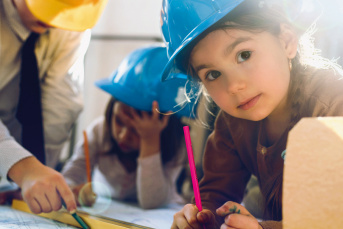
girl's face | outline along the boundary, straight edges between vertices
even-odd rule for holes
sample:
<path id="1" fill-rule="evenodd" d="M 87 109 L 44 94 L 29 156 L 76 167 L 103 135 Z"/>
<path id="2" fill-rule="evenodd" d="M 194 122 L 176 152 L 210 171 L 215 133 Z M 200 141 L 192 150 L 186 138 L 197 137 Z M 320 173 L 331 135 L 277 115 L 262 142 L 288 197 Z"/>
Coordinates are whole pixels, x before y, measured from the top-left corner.
<path id="1" fill-rule="evenodd" d="M 115 139 L 122 151 L 127 153 L 139 150 L 140 142 L 140 138 L 130 120 L 131 114 L 134 110 L 133 108 L 118 101 L 113 105 L 112 122 L 112 137 Z"/>
<path id="2" fill-rule="evenodd" d="M 191 66 L 202 82 L 215 103 L 223 110 L 234 117 L 255 121 L 259 121 L 273 114 L 277 115 L 282 113 L 286 107 L 286 101 L 290 80 L 290 72 L 288 59 L 294 57 L 296 53 L 296 45 L 294 50 L 294 44 L 289 44 L 291 37 L 289 33 L 289 27 L 285 26 L 286 34 L 280 33 L 279 37 L 267 32 L 254 33 L 246 31 L 234 29 L 228 30 L 217 30 L 210 33 L 196 45 L 192 51 L 190 60 Z"/>

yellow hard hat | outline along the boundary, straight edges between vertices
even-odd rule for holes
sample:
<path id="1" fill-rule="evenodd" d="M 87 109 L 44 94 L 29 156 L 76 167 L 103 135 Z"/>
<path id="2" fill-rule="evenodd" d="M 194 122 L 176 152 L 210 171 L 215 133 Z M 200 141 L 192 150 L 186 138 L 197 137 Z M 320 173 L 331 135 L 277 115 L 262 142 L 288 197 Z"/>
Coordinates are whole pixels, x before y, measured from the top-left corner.
<path id="1" fill-rule="evenodd" d="M 32 14 L 39 20 L 51 26 L 67 30 L 79 31 L 83 31 L 87 29 L 91 28 L 95 25 L 99 18 L 108 0 L 25 0 L 28 7 Z"/>

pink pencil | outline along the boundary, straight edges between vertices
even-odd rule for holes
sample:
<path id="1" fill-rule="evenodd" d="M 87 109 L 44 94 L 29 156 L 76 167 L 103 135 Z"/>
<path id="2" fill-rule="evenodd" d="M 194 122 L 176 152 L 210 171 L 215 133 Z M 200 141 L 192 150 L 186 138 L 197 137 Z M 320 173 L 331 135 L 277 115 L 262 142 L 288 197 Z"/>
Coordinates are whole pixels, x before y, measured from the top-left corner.
<path id="1" fill-rule="evenodd" d="M 190 134 L 189 130 L 189 126 L 185 126 L 183 127 L 185 139 L 188 157 L 191 175 L 193 188 L 195 199 L 196 205 L 199 211 L 202 211 L 202 205 L 201 201 L 199 188 L 198 183 L 198 178 L 197 180 L 195 165 L 193 153 L 191 142 Z M 204 224 L 203 227 L 204 228 L 205 228 Z"/>

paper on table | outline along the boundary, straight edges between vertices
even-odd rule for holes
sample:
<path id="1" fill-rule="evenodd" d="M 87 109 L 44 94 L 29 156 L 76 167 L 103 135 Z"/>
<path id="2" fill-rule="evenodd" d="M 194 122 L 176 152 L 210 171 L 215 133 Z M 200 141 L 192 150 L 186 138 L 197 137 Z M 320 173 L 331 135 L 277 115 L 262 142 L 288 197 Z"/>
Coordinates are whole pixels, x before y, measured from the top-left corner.
<path id="1" fill-rule="evenodd" d="M 104 223 L 110 221 L 113 223 L 117 222 L 119 224 L 127 225 L 133 225 L 128 228 L 147 228 L 169 229 L 173 220 L 173 215 L 184 206 L 180 204 L 169 204 L 161 208 L 155 209 L 145 210 L 138 207 L 137 204 L 131 204 L 118 201 L 112 200 L 108 209 L 97 216 L 104 219 Z M 76 221 L 66 211 L 62 217 L 62 213 L 57 212 L 49 214 L 50 216 L 43 216 L 49 218 L 45 219 L 32 214 L 25 213 L 28 208 L 22 201 L 17 201 L 13 206 L 13 210 L 8 207 L 3 207 L 7 212 L 4 211 L 0 213 L 3 220 L 0 224 L 0 228 L 15 228 L 22 229 L 18 226 L 14 227 L 8 225 L 10 219 L 14 224 L 12 225 L 25 225 L 25 229 L 52 228 L 76 228 L 74 227 L 65 225 L 63 226 L 58 226 L 60 224 L 49 219 L 61 219 L 63 216 L 63 222 L 67 222 L 73 225 L 70 220 Z M 90 216 L 83 219 L 92 225 L 96 225 L 93 223 L 99 223 L 101 221 L 93 222 L 96 217 L 94 214 L 95 217 Z M 39 227 L 41 222 L 49 222 L 53 227 Z M 18 219 L 10 215 L 11 212 L 26 220 L 22 222 Z M 85 217 L 87 208 L 82 208 L 84 211 L 78 211 L 81 216 Z M 104 201 L 96 201 L 100 204 L 104 202 Z M 21 209 L 21 211 L 14 210 L 15 209 Z M 6 225 L 6 227 L 1 227 L 2 225 Z M 41 216 L 46 215 L 48 214 L 41 214 Z M 99 200 L 103 199 L 99 197 Z"/>
<path id="2" fill-rule="evenodd" d="M 85 223 L 92 228 L 111 229 L 122 229 L 129 228 L 133 229 L 144 228 L 148 229 L 148 227 L 144 227 L 139 225 L 135 225 L 130 223 L 121 221 L 106 217 L 99 217 L 78 211 L 78 216 L 82 218 Z M 58 221 L 78 227 L 81 225 L 64 209 L 61 210 L 48 213 L 40 213 L 39 216 Z M 27 204 L 23 201 L 19 200 L 13 200 L 12 207 L 14 209 L 29 213 L 32 213 L 29 208 Z"/>
<path id="3" fill-rule="evenodd" d="M 161 229 L 168 229 L 171 227 L 173 220 L 173 215 L 178 211 L 182 209 L 183 205 L 179 204 L 169 204 L 161 208 L 145 210 L 139 207 L 138 207 L 136 203 L 131 203 L 112 200 L 110 205 L 105 212 L 101 212 L 101 216 L 109 217 L 115 219 L 144 226 L 149 227 Z M 86 208 L 81 208 L 83 209 L 87 211 Z"/>
<path id="4" fill-rule="evenodd" d="M 13 209 L 9 206 L 0 206 L 0 228 L 21 229 L 40 229 L 44 228 L 45 229 L 75 229 L 75 227 L 55 221 L 47 219 L 34 215 L 16 210 Z"/>

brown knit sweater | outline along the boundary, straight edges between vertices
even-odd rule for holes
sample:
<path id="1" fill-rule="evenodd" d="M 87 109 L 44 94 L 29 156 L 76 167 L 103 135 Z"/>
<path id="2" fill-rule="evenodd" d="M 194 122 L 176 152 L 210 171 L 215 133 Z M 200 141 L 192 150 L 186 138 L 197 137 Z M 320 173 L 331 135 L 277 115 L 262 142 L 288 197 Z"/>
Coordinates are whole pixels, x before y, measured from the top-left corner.
<path id="1" fill-rule="evenodd" d="M 260 223 L 264 229 L 277 229 L 282 228 L 282 201 L 281 188 L 279 192 L 275 191 L 277 186 L 281 187 L 283 167 L 284 162 L 281 156 L 282 151 L 285 150 L 289 130 L 291 125 L 274 144 L 266 148 L 260 143 L 265 142 L 264 138 L 262 121 L 249 121 L 235 118 L 221 111 L 217 117 L 214 130 L 208 139 L 204 154 L 203 163 L 204 176 L 200 182 L 200 190 L 203 207 L 211 210 L 215 215 L 215 210 L 227 201 L 233 201 L 241 203 L 247 182 L 253 173 L 258 179 L 261 191 L 266 200 L 266 220 Z M 343 79 L 340 81 L 340 76 L 332 70 L 321 70 L 307 69 L 308 73 L 305 80 L 306 84 L 301 86 L 303 95 L 302 107 L 299 111 L 302 117 L 337 116 L 343 115 Z M 223 223 L 224 218 L 217 216 L 217 222 L 219 226 Z"/>

